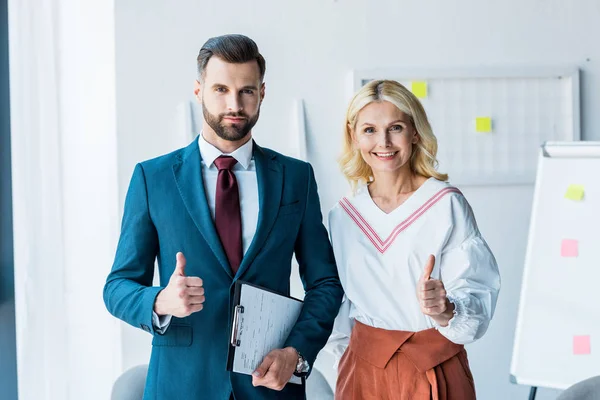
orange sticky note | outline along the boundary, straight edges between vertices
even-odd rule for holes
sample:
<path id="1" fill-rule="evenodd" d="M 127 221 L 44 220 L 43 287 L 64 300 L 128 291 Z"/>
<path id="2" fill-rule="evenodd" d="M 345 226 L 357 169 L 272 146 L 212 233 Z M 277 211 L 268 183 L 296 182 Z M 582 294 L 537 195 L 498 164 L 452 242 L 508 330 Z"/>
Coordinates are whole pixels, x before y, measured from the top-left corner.
<path id="1" fill-rule="evenodd" d="M 564 257 L 577 257 L 578 255 L 578 242 L 577 240 L 569 239 L 563 239 L 562 243 L 561 244 L 561 256 Z"/>
<path id="2" fill-rule="evenodd" d="M 573 353 L 576 355 L 584 355 L 591 354 L 591 341 L 589 335 L 584 335 L 580 336 L 573 336 Z"/>

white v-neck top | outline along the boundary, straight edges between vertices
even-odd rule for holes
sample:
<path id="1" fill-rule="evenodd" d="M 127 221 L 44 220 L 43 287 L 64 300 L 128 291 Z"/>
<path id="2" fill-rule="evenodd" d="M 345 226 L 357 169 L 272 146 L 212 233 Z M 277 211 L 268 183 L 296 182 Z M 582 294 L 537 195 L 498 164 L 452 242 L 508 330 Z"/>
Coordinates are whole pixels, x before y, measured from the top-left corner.
<path id="1" fill-rule="evenodd" d="M 500 278 L 495 258 L 479 231 L 471 208 L 461 192 L 447 183 L 429 177 L 400 207 L 387 214 L 374 203 L 366 185 L 359 187 L 354 196 L 341 199 L 329 213 L 330 234 L 341 282 L 345 291 L 345 298 L 334 326 L 334 331 L 327 347 L 339 358 L 346 348 L 354 320 L 374 327 L 392 330 L 419 331 L 434 327 L 452 342 L 464 344 L 474 341 L 484 334 L 493 315 L 500 286 Z M 421 312 L 416 294 L 417 284 L 430 254 L 436 255 L 436 262 L 431 278 L 443 280 L 449 300 L 455 304 L 455 314 L 446 327 L 441 327 Z"/>

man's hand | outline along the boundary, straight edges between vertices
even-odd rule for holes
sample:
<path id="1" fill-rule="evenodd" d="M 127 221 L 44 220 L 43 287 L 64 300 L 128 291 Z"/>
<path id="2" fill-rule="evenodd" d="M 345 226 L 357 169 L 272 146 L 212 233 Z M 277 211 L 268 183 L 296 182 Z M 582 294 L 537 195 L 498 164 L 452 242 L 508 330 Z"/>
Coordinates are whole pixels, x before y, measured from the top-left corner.
<path id="1" fill-rule="evenodd" d="M 205 299 L 202 279 L 198 277 L 189 277 L 185 276 L 185 272 L 186 260 L 182 252 L 178 252 L 176 256 L 176 266 L 174 271 L 166 288 L 159 293 L 154 304 L 154 312 L 160 316 L 165 315 L 172 315 L 179 318 L 186 317 L 195 312 L 202 310 Z"/>
<path id="2" fill-rule="evenodd" d="M 254 372 L 252 378 L 252 382 L 253 386 L 263 386 L 274 390 L 281 391 L 289 381 L 295 371 L 298 360 L 298 352 L 292 347 L 285 347 L 287 348 L 273 350 L 265 356 L 264 360 Z"/>

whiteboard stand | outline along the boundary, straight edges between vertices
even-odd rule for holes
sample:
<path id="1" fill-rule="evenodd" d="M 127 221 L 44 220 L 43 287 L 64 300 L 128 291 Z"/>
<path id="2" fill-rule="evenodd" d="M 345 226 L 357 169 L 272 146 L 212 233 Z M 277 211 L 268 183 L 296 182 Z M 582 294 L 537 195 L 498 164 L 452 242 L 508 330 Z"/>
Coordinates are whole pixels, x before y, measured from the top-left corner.
<path id="1" fill-rule="evenodd" d="M 597 228 L 600 224 L 600 182 L 596 174 L 600 169 L 600 142 L 546 142 L 539 151 L 537 173 L 519 303 L 510 371 L 510 383 L 531 386 L 529 399 L 535 399 L 538 386 L 564 390 L 576 383 L 600 374 L 600 352 L 597 344 L 600 337 L 600 326 L 595 318 L 596 291 L 594 285 L 600 278 L 600 271 L 597 265 L 597 245 L 600 241 L 600 233 Z M 576 185 L 581 191 L 575 196 L 571 190 Z"/>
<path id="2" fill-rule="evenodd" d="M 536 395 L 537 391 L 537 387 L 536 386 L 532 386 L 534 387 L 531 387 L 529 396 L 529 400 L 535 400 Z"/>

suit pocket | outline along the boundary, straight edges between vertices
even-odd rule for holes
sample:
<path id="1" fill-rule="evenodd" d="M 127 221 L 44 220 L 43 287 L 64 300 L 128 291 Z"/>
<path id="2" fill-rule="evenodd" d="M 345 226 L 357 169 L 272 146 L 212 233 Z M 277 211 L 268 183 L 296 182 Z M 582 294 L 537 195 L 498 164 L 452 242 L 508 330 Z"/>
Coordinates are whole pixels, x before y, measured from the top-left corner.
<path id="1" fill-rule="evenodd" d="M 301 211 L 301 205 L 300 201 L 295 201 L 295 202 L 280 206 L 278 215 L 280 216 L 290 214 L 297 213 Z"/>
<path id="2" fill-rule="evenodd" d="M 156 334 L 153 338 L 152 343 L 153 346 L 186 347 L 191 346 L 192 342 L 192 327 L 188 325 L 176 325 L 171 324 L 168 328 L 166 333 L 163 335 Z"/>

